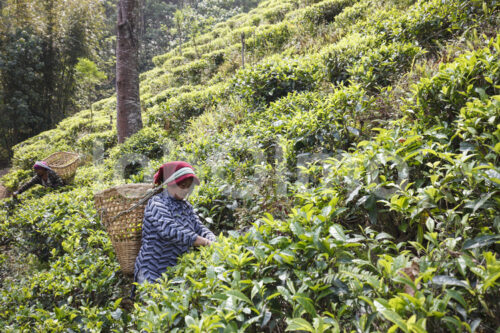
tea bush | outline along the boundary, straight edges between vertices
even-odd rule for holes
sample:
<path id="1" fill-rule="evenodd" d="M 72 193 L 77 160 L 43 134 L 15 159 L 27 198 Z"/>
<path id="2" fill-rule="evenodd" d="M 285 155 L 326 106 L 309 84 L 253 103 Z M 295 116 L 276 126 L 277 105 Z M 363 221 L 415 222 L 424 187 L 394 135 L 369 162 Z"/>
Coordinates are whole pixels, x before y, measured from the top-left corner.
<path id="1" fill-rule="evenodd" d="M 249 36 L 255 33 L 256 29 L 255 27 L 251 26 L 245 26 L 237 29 L 231 32 L 230 37 L 230 42 L 233 44 L 240 42 L 241 42 L 241 37 L 242 35 L 247 36 Z"/>
<path id="2" fill-rule="evenodd" d="M 174 68 L 172 72 L 176 77 L 176 81 L 179 85 L 183 85 L 184 83 L 196 85 L 201 83 L 202 78 L 205 76 L 209 65 L 207 61 L 203 59 L 200 59 L 175 68 Z"/>
<path id="3" fill-rule="evenodd" d="M 196 60 L 198 57 L 196 50 L 194 47 L 189 47 L 187 48 L 182 50 L 182 56 L 186 59 L 196 63 Z M 195 65 L 192 67 L 196 67 L 196 65 Z"/>
<path id="4" fill-rule="evenodd" d="M 267 104 L 280 98 L 294 91 L 313 90 L 318 82 L 321 78 L 320 66 L 315 58 L 292 59 L 283 59 L 275 57 L 255 66 L 238 71 L 233 80 L 230 88 L 234 93 L 255 105 L 262 103 Z"/>
<path id="5" fill-rule="evenodd" d="M 168 142 L 167 136 L 168 132 L 154 125 L 152 126 L 143 128 L 126 140 L 123 144 L 119 146 L 115 155 L 110 157 L 115 159 L 124 155 L 139 154 L 151 159 L 157 159 L 163 156 L 165 148 Z"/>
<path id="6" fill-rule="evenodd" d="M 197 195 L 192 199 L 197 208 L 198 213 L 203 223 L 216 234 L 230 230 L 236 229 L 238 227 L 236 219 L 234 215 L 236 209 L 228 203 L 232 200 L 230 193 L 225 191 L 226 185 L 225 183 L 218 183 L 216 179 L 211 179 L 203 176 L 205 183 L 199 189 Z"/>
<path id="7" fill-rule="evenodd" d="M 163 65 L 157 65 L 157 67 L 172 68 L 176 67 L 183 64 L 185 62 L 185 58 L 181 56 L 171 56 L 168 53 L 164 56 L 169 55 L 169 57 L 165 59 Z M 158 57 L 153 58 L 153 61 L 157 58 L 162 56 L 158 56 Z M 160 58 L 156 61 L 161 62 L 161 58 Z"/>
<path id="8" fill-rule="evenodd" d="M 353 4 L 352 6 L 344 8 L 342 12 L 335 17 L 334 26 L 338 29 L 342 29 L 349 30 L 355 23 L 365 19 L 370 10 L 371 12 L 371 3 L 363 1 L 360 1 Z"/>
<path id="9" fill-rule="evenodd" d="M 472 325 L 477 327 L 480 311 L 470 311 L 471 321 L 463 317 L 457 317 L 456 306 L 476 302 L 480 299 L 465 297 L 468 291 L 461 289 L 444 290 L 438 287 L 446 284 L 472 290 L 466 283 L 446 275 L 451 267 L 440 267 L 422 257 L 415 268 L 413 256 L 397 249 L 404 245 L 392 243 L 389 235 L 366 229 L 356 233 L 349 232 L 339 225 L 328 221 L 328 217 L 334 215 L 338 210 L 332 202 L 321 211 L 309 205 L 295 211 L 289 221 L 278 221 L 269 216 L 260 220 L 248 234 L 232 240 L 220 238 L 217 245 L 200 253 L 184 256 L 177 266 L 169 270 L 159 285 L 142 287 L 146 303 L 134 316 L 138 323 L 138 330 L 149 332 L 160 330 L 174 331 L 184 327 L 206 330 L 215 328 L 257 331 L 314 327 L 313 324 L 333 327 L 336 332 L 339 326 L 348 329 L 380 329 L 417 327 L 426 330 L 426 320 L 432 323 L 430 327 L 439 330 L 437 319 L 448 315 L 447 329 L 458 329 Z M 490 252 L 484 251 L 489 261 L 479 268 L 479 282 L 494 278 L 499 263 Z M 474 268 L 472 263 L 477 254 L 469 252 L 470 266 L 464 266 L 464 273 Z M 496 295 L 492 284 L 484 290 L 491 296 Z M 413 281 L 412 267 L 422 276 Z M 389 247 L 395 256 L 382 255 Z M 187 307 L 188 304 L 201 304 L 198 308 Z M 484 248 L 487 242 L 474 244 Z M 412 290 L 412 294 L 404 293 L 402 289 Z"/>
<path id="10" fill-rule="evenodd" d="M 179 87 L 174 87 L 163 90 L 162 91 L 160 87 L 161 92 L 159 92 L 150 98 L 144 101 L 145 105 L 149 108 L 148 111 L 152 109 L 156 108 L 162 103 L 167 101 L 171 98 L 184 93 L 188 93 L 192 91 L 199 86 L 192 86 L 187 84 Z"/>
<path id="11" fill-rule="evenodd" d="M 326 77 L 330 82 L 335 83 L 347 82 L 350 77 L 349 69 L 355 64 L 372 48 L 376 47 L 378 44 L 377 38 L 371 35 L 364 36 L 359 34 L 349 34 L 338 42 L 330 46 L 325 47 L 320 53 L 322 60 L 325 64 Z"/>
<path id="12" fill-rule="evenodd" d="M 117 144 L 117 133 L 116 128 L 108 130 L 103 130 L 103 131 L 85 134 L 82 135 L 76 140 L 75 145 L 77 151 L 82 153 L 82 155 L 91 156 L 96 160 L 100 158 L 98 155 L 102 149 L 103 156 L 113 147 Z"/>
<path id="13" fill-rule="evenodd" d="M 162 126 L 168 131 L 174 133 L 178 133 L 184 129 L 187 125 L 186 120 L 199 115 L 215 104 L 215 102 L 223 92 L 225 88 L 225 84 L 219 84 L 200 91 L 195 91 L 184 93 L 170 99 L 166 102 L 159 104 L 157 109 L 147 114 L 146 122 L 147 126 L 157 125 Z"/>
<path id="14" fill-rule="evenodd" d="M 482 21 L 485 23 L 489 21 L 494 25 L 496 24 L 495 19 L 496 15 L 488 15 L 499 10 L 499 4 L 495 1 L 457 1 L 459 0 L 441 1 L 436 0 L 434 1 L 419 1 L 397 19 L 390 18 L 372 21 L 372 25 L 377 35 L 384 35 L 387 40 L 405 42 L 416 42 L 423 47 L 427 48 L 431 51 L 436 51 L 436 42 L 440 40 L 446 40 L 454 35 L 462 33 L 477 26 Z"/>
<path id="15" fill-rule="evenodd" d="M 415 61 L 422 56 L 423 51 L 420 47 L 410 44 L 402 44 L 395 43 L 387 45 L 382 45 L 378 48 L 369 52 L 358 61 L 355 66 L 348 71 L 352 81 L 361 83 L 365 89 L 372 91 L 376 91 L 382 88 L 390 85 L 404 73 L 408 72 Z"/>
<path id="16" fill-rule="evenodd" d="M 318 26 L 318 25 L 332 22 L 338 14 L 339 15 L 345 8 L 354 4 L 356 2 L 353 0 L 325 0 L 311 6 L 305 8 L 301 21 L 302 21 L 312 27 Z"/>
<path id="17" fill-rule="evenodd" d="M 17 207 L 6 208 L 10 201 L 2 203 L 4 209 L 9 212 L 8 220 L 3 220 L 2 239 L 11 239 L 20 249 L 34 253 L 45 264 L 43 269 L 24 275 L 20 272 L 18 278 L 7 277 L 2 283 L 0 313 L 0 321 L 5 332 L 38 330 L 45 331 L 90 330 L 108 330 L 123 327 L 124 319 L 122 310 L 118 308 L 122 295 L 119 287 L 121 279 L 110 241 L 97 219 L 97 215 L 92 203 L 92 191 L 79 189 L 68 192 L 54 193 L 43 196 L 34 195 L 34 189 L 23 195 Z"/>
<path id="18" fill-rule="evenodd" d="M 248 50 L 255 56 L 263 57 L 271 52 L 281 50 L 284 45 L 288 42 L 294 30 L 293 26 L 288 21 L 284 21 L 273 25 L 262 26 L 257 29 L 253 35 L 248 36 L 245 42 Z"/>
<path id="19" fill-rule="evenodd" d="M 298 156 L 327 155 L 335 154 L 340 150 L 347 150 L 351 145 L 360 140 L 365 129 L 364 120 L 368 111 L 373 108 L 373 99 L 367 96 L 359 86 L 354 86 L 347 88 L 342 86 L 330 94 L 308 93 L 293 93 L 271 104 L 265 114 L 258 115 L 261 120 L 245 125 L 246 130 L 256 136 L 263 146 L 275 147 L 279 140 L 286 140 L 288 148 L 284 157 L 288 166 L 289 171 L 296 172 Z M 274 161 L 274 150 L 270 149 L 270 158 Z"/>
<path id="20" fill-rule="evenodd" d="M 417 116 L 426 118 L 430 121 L 434 119 L 445 119 L 452 122 L 456 117 L 463 106 L 473 98 L 483 97 L 485 95 L 494 95 L 499 93 L 498 84 L 500 81 L 499 58 L 500 44 L 500 38 L 491 39 L 488 46 L 476 51 L 472 51 L 460 56 L 453 63 L 441 65 L 438 73 L 432 77 L 428 78 L 424 78 L 413 87 L 414 97 L 409 100 L 408 110 Z"/>
<path id="21" fill-rule="evenodd" d="M 97 183 L 101 186 L 111 183 L 116 174 L 115 170 L 111 168 L 107 165 L 105 160 L 106 156 L 103 156 L 103 159 L 97 159 L 92 163 L 87 164 L 78 168 L 75 175 L 72 185 L 79 187 L 88 187 L 93 188 Z"/>
<path id="22" fill-rule="evenodd" d="M 12 164 L 14 168 L 30 169 L 37 160 L 41 160 L 49 155 L 58 151 L 64 151 L 71 150 L 69 143 L 63 135 L 61 139 L 57 141 L 57 145 L 51 144 L 54 136 L 61 134 L 56 128 L 45 132 L 41 135 L 29 139 L 15 146 L 12 160 Z"/>
<path id="23" fill-rule="evenodd" d="M 498 124 L 498 110 L 500 110 L 500 96 L 496 95 L 487 100 L 474 99 L 461 109 L 457 121 L 457 130 L 456 134 L 459 139 L 463 141 L 463 145 L 465 149 L 470 148 L 464 145 L 471 145 L 476 153 L 483 159 L 494 164 L 498 163 L 498 153 L 500 153 L 500 146 L 497 145 L 500 140 L 500 128 Z"/>
<path id="24" fill-rule="evenodd" d="M 282 21 L 285 17 L 288 12 L 289 12 L 296 7 L 291 3 L 286 3 L 279 5 L 272 8 L 268 9 L 262 13 L 263 18 L 268 22 L 272 24 Z"/>
<path id="25" fill-rule="evenodd" d="M 4 221 L 9 227 L 9 238 L 16 240 L 18 244 L 25 248 L 30 252 L 35 252 L 41 260 L 48 260 L 51 254 L 53 248 L 56 252 L 62 250 L 62 243 L 68 236 L 69 231 L 78 233 L 84 231 L 82 227 L 86 227 L 88 223 L 85 219 L 89 219 L 90 204 L 87 200 L 88 194 L 84 195 L 80 194 L 77 198 L 72 197 L 69 193 L 64 193 L 49 195 L 44 195 L 48 192 L 45 188 L 38 186 L 25 193 L 22 194 L 21 198 L 33 197 L 37 192 L 40 197 L 33 199 L 29 206 L 17 210 L 11 221 Z M 80 205 L 74 208 L 70 207 L 77 199 L 82 200 L 86 206 Z M 81 217 L 81 222 L 75 219 Z M 93 223 L 95 223 L 95 217 Z"/>
<path id="26" fill-rule="evenodd" d="M 225 52 L 222 50 L 217 50 L 203 55 L 203 57 L 207 59 L 210 63 L 210 65 L 213 71 L 215 71 L 219 65 L 220 66 L 225 60 Z"/>
<path id="27" fill-rule="evenodd" d="M 23 183 L 27 181 L 34 175 L 31 169 L 27 170 L 21 169 L 18 169 L 11 171 L 0 179 L 1 184 L 5 186 L 10 192 L 13 192 L 17 190 Z"/>

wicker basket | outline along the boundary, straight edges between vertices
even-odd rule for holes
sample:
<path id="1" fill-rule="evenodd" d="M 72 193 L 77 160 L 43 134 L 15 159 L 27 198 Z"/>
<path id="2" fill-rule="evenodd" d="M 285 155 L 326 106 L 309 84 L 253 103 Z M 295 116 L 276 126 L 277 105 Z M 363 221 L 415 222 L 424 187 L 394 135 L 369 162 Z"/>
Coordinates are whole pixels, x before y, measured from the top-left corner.
<path id="1" fill-rule="evenodd" d="M 147 194 L 148 190 L 152 189 L 152 184 L 142 184 L 127 184 L 115 186 L 98 193 L 94 195 L 95 205 L 99 212 L 103 223 L 105 226 L 110 237 L 122 270 L 124 274 L 133 274 L 135 261 L 141 245 L 142 229 L 142 223 L 146 201 L 130 211 L 127 211 Z"/>
<path id="2" fill-rule="evenodd" d="M 0 199 L 8 198 L 10 195 L 10 193 L 6 187 L 0 184 Z"/>
<path id="3" fill-rule="evenodd" d="M 75 174 L 77 168 L 80 164 L 80 157 L 77 153 L 67 152 L 57 152 L 44 159 L 44 160 L 50 167 L 53 170 L 66 182 L 71 181 L 71 180 Z"/>

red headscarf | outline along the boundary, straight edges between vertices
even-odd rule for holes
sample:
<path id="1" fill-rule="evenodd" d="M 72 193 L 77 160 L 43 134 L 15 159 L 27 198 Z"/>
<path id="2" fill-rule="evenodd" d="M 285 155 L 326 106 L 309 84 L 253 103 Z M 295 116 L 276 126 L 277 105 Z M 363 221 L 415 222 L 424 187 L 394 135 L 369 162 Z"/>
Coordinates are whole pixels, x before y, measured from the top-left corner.
<path id="1" fill-rule="evenodd" d="M 193 182 L 197 185 L 201 184 L 198 178 L 194 173 L 194 169 L 191 165 L 186 162 L 180 161 L 173 161 L 175 162 L 170 162 L 163 164 L 155 174 L 154 177 L 154 182 L 156 185 L 160 185 L 166 180 L 173 176 L 175 172 L 185 168 L 189 168 L 193 170 L 186 174 L 186 173 L 182 174 L 182 173 L 178 176 L 173 178 L 167 185 L 177 184 L 188 178 L 193 178 Z"/>
<path id="2" fill-rule="evenodd" d="M 36 161 L 33 167 L 34 170 L 41 169 L 51 170 L 51 169 L 45 161 Z"/>

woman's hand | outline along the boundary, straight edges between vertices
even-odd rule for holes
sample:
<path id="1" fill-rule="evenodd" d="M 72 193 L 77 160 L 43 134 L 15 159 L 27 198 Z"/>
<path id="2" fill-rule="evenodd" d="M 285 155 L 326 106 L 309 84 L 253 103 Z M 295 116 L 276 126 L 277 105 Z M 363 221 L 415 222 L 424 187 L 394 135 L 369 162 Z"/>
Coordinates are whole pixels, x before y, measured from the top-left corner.
<path id="1" fill-rule="evenodd" d="M 197 238 L 194 243 L 195 246 L 207 246 L 211 245 L 212 242 L 209 240 L 203 237 L 199 236 L 197 236 Z"/>

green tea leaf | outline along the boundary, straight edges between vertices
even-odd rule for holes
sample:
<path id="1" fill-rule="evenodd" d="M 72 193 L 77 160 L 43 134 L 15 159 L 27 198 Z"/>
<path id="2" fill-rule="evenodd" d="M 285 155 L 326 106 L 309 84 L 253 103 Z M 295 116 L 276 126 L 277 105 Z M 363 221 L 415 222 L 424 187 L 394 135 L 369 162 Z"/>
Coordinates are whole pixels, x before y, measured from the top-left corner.
<path id="1" fill-rule="evenodd" d="M 441 285 L 460 286 L 458 287 L 470 288 L 470 286 L 466 283 L 453 277 L 445 275 L 440 275 L 433 277 L 432 282 L 434 284 Z"/>
<path id="2" fill-rule="evenodd" d="M 408 328 L 404 320 L 395 312 L 387 307 L 386 305 L 382 304 L 380 299 L 373 301 L 373 303 L 377 311 L 381 314 L 387 319 L 397 325 L 400 329 L 406 333 L 410 333 L 409 332 Z"/>
<path id="3" fill-rule="evenodd" d="M 226 294 L 234 297 L 239 300 L 243 301 L 251 305 L 253 305 L 253 302 L 245 295 L 240 291 L 236 290 L 229 290 L 225 292 Z"/>
<path id="4" fill-rule="evenodd" d="M 312 325 L 304 319 L 300 318 L 295 318 L 291 319 L 287 319 L 287 323 L 288 325 L 286 329 L 286 331 L 301 331 L 314 332 L 314 329 Z"/>
<path id="5" fill-rule="evenodd" d="M 462 248 L 463 250 L 467 250 L 475 248 L 479 248 L 483 247 L 488 246 L 497 242 L 500 241 L 500 235 L 483 235 L 485 236 L 480 236 L 473 239 L 470 239 L 465 242 Z"/>
<path id="6" fill-rule="evenodd" d="M 312 316 L 316 316 L 317 315 L 316 312 L 314 305 L 311 299 L 302 295 L 297 295 L 292 298 L 295 300 L 301 305 L 302 305 L 307 312 Z"/>
<path id="7" fill-rule="evenodd" d="M 341 241 L 346 241 L 346 237 L 343 229 L 342 226 L 341 226 L 337 224 L 333 224 L 329 229 L 330 234 L 334 237 L 334 239 Z"/>

